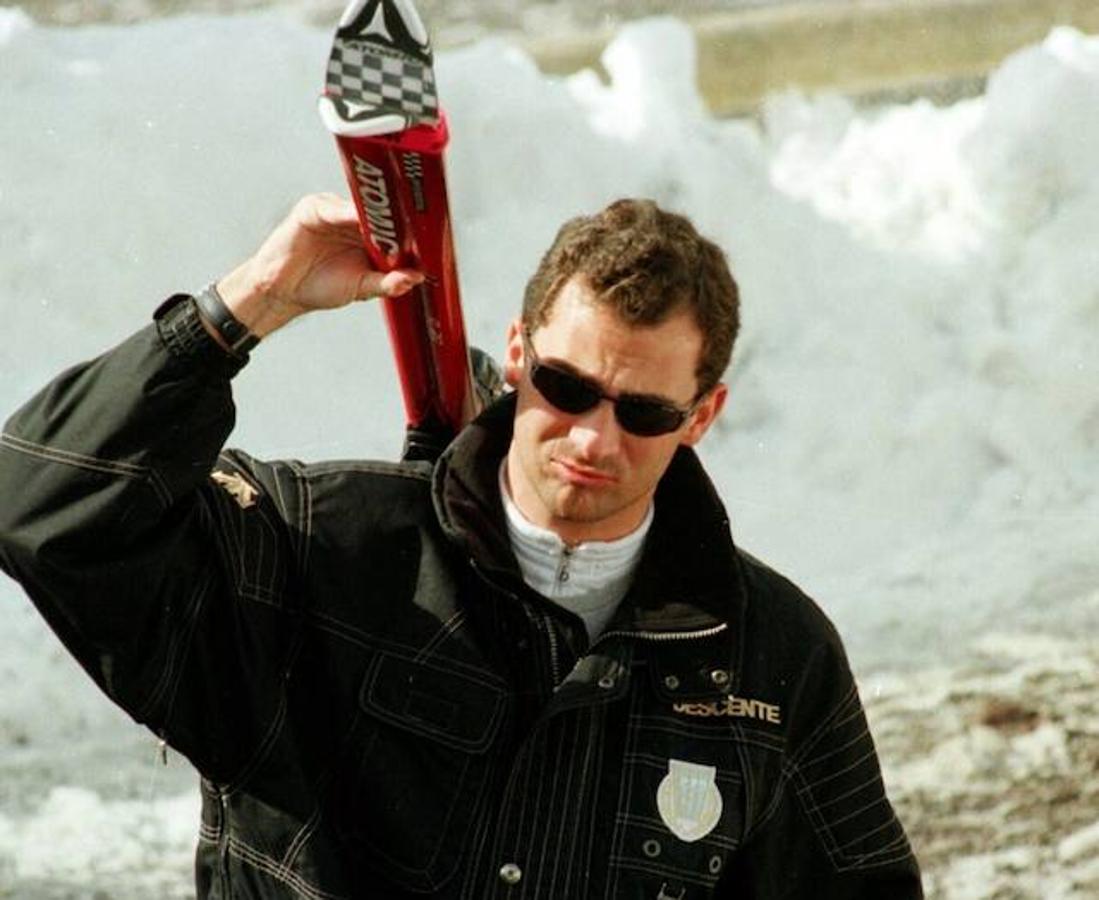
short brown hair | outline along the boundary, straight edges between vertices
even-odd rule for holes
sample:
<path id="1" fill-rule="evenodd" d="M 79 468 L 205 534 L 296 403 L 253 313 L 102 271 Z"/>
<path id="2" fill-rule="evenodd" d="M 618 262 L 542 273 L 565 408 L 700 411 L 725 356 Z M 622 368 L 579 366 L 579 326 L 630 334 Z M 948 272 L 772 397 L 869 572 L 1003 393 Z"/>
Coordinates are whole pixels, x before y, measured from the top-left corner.
<path id="1" fill-rule="evenodd" d="M 557 293 L 572 277 L 580 275 L 597 296 L 630 325 L 656 325 L 683 308 L 690 310 L 704 338 L 697 374 L 700 395 L 718 383 L 728 365 L 739 326 L 739 291 L 721 248 L 700 235 L 687 217 L 662 210 L 652 200 L 620 199 L 595 215 L 574 217 L 563 225 L 525 288 L 522 317 L 525 326 L 533 330 L 547 321 Z"/>

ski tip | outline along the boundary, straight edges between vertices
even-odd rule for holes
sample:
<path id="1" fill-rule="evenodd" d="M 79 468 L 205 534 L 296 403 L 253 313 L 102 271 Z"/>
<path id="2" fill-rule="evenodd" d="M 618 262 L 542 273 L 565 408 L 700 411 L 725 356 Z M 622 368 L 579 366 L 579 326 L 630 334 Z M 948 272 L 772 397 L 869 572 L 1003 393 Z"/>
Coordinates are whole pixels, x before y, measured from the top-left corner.
<path id="1" fill-rule="evenodd" d="M 330 132 L 352 136 L 369 136 L 399 131 L 417 124 L 435 124 L 440 116 L 434 78 L 432 53 L 423 24 L 410 0 L 352 0 L 341 17 L 328 62 L 324 95 L 320 102 L 321 117 Z"/>
<path id="2" fill-rule="evenodd" d="M 337 38 L 362 41 L 381 46 L 388 46 L 397 51 L 419 57 L 430 66 L 431 60 L 431 50 L 426 29 L 416 9 L 411 0 L 351 0 L 341 16 L 337 30 Z"/>

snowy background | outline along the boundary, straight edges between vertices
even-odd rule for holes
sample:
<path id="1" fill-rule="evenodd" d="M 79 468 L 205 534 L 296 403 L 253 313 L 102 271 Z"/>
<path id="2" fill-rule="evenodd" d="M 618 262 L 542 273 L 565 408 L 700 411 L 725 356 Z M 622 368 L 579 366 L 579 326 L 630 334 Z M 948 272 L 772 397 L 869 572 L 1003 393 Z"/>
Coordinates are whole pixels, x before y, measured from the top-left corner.
<path id="1" fill-rule="evenodd" d="M 497 354 L 528 275 L 562 219 L 624 195 L 645 195 L 686 214 L 727 249 L 744 297 L 744 330 L 734 356 L 728 412 L 701 448 L 744 546 L 794 578 L 825 607 L 843 632 L 875 726 L 891 791 L 923 861 L 932 898 L 1099 897 L 1099 714 L 1095 686 L 1099 577 L 1099 39 L 1060 29 L 999 67 L 982 96 L 940 108 L 924 102 L 867 111 L 836 97 L 774 96 L 757 122 L 710 119 L 693 87 L 693 43 L 684 25 L 665 18 L 624 27 L 604 57 L 609 84 L 588 73 L 550 81 L 518 50 L 492 39 L 441 54 L 436 68 L 454 133 L 448 162 L 468 329 L 474 343 Z M 162 296 L 213 280 L 250 252 L 302 192 L 345 189 L 336 151 L 314 112 L 330 35 L 285 13 L 173 18 L 122 27 L 40 28 L 18 9 L 0 8 L 0 418 L 62 367 L 100 351 L 144 323 Z M 188 897 L 197 808 L 193 772 L 176 755 L 160 766 L 154 740 L 103 701 L 32 613 L 18 586 L 0 577 L 0 898 Z M 403 419 L 380 314 L 364 305 L 295 323 L 265 344 L 235 384 L 240 414 L 232 442 L 264 457 L 396 456 Z"/>

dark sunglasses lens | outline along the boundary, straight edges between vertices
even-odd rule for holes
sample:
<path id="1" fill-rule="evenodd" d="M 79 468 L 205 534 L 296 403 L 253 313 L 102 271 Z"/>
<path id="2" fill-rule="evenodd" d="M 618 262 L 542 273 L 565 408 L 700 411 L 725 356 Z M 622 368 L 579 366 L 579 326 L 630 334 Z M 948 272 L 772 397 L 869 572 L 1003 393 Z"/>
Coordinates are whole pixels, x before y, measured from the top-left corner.
<path id="1" fill-rule="evenodd" d="M 533 384 L 548 401 L 566 413 L 579 414 L 592 408 L 600 401 L 600 393 L 581 379 L 567 372 L 545 364 L 539 364 L 533 368 L 531 376 Z"/>
<path id="2" fill-rule="evenodd" d="M 643 400 L 632 400 L 628 398 L 618 398 L 615 407 L 616 416 L 623 429 L 638 436 L 656 436 L 676 430 L 685 419 L 685 414 L 678 410 L 655 402 Z"/>
<path id="3" fill-rule="evenodd" d="M 530 375 L 533 385 L 549 402 L 562 411 L 569 414 L 581 414 L 595 407 L 603 397 L 601 391 L 589 382 L 567 371 L 539 361 L 532 366 Z M 614 402 L 615 414 L 620 426 L 628 432 L 638 436 L 657 436 L 677 430 L 688 414 L 671 406 L 648 400 L 619 397 Z"/>

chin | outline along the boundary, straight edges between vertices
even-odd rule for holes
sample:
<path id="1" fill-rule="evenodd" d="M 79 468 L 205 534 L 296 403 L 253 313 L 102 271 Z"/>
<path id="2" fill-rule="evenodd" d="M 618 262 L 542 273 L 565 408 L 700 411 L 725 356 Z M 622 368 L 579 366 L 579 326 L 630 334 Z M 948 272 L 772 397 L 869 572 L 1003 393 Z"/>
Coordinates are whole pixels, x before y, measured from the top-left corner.
<path id="1" fill-rule="evenodd" d="M 613 515 L 613 510 L 609 511 L 600 507 L 593 502 L 593 498 L 586 496 L 581 492 L 576 492 L 571 497 L 563 498 L 558 504 L 555 517 L 560 520 L 580 524 L 596 524 L 605 520 Z"/>

